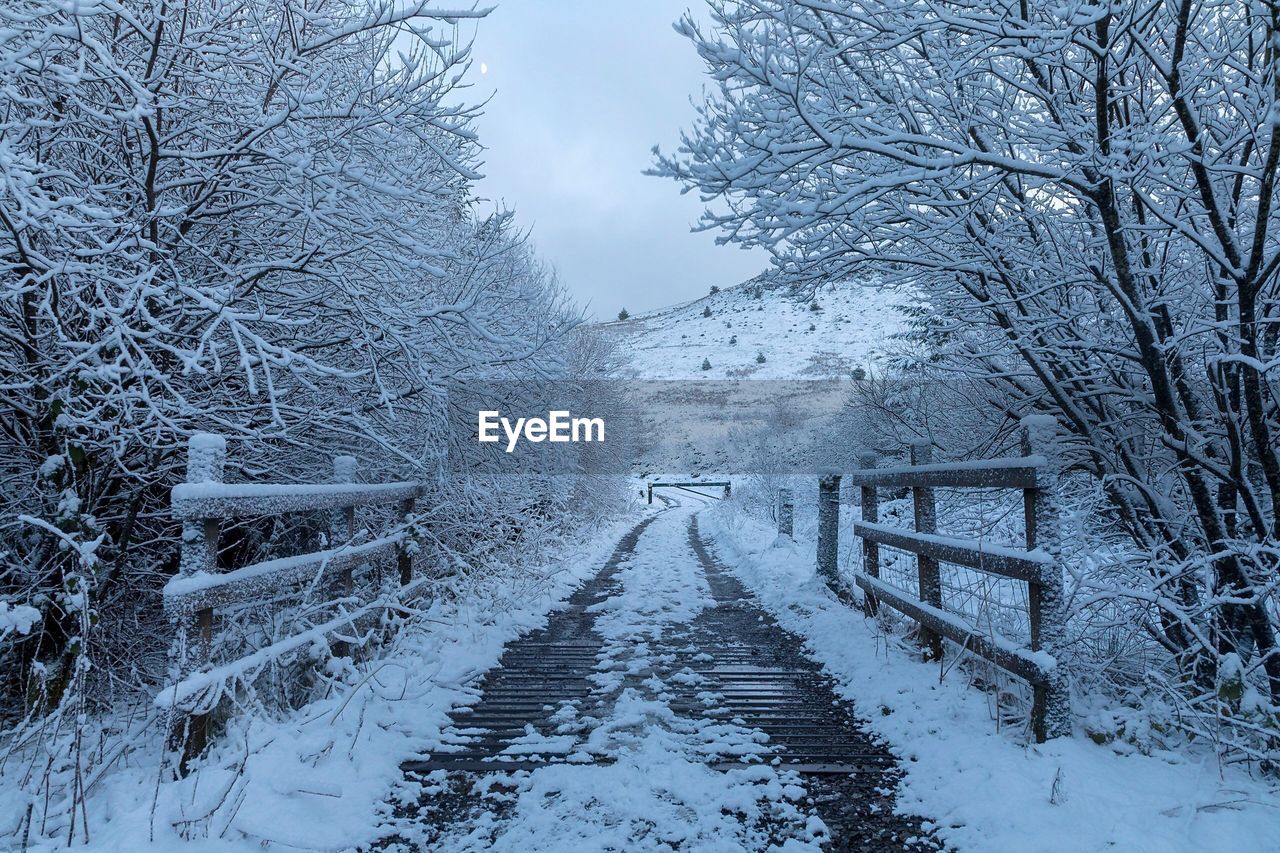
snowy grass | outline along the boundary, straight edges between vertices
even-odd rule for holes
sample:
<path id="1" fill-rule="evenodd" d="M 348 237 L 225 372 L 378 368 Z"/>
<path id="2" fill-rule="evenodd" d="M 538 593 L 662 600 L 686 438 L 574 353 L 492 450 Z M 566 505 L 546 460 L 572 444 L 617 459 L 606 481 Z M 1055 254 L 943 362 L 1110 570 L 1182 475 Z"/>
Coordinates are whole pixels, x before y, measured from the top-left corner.
<path id="1" fill-rule="evenodd" d="M 864 283 L 851 282 L 823 290 L 818 297 L 819 311 L 776 290 L 759 291 L 750 283 L 728 288 L 693 301 L 600 326 L 629 354 L 630 370 L 638 379 L 801 379 L 846 378 L 854 369 L 874 370 L 891 336 L 906 327 L 899 309 L 902 297 Z"/>
<path id="2" fill-rule="evenodd" d="M 799 542 L 779 538 L 771 527 L 726 505 L 705 513 L 701 529 L 712 538 L 723 560 L 757 595 L 782 626 L 804 638 L 809 652 L 834 676 L 839 688 L 902 760 L 906 772 L 896 804 L 902 812 L 930 816 L 941 838 L 961 849 L 991 851 L 1227 851 L 1280 849 L 1280 793 L 1273 787 L 1209 756 L 1199 758 L 1186 752 L 1120 755 L 1079 735 L 1031 746 L 1020 731 L 995 727 L 987 695 L 967 685 L 963 669 L 919 662 L 856 611 L 838 602 L 815 575 L 815 546 L 801 531 Z"/>

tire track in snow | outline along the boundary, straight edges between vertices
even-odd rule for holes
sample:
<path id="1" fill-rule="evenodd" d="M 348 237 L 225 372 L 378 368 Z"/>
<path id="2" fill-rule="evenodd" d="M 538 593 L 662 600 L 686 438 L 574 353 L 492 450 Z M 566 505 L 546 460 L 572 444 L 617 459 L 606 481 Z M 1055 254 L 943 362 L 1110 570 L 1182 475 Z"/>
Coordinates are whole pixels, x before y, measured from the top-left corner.
<path id="1" fill-rule="evenodd" d="M 815 781 L 785 766 L 785 750 L 770 733 L 738 713 L 739 696 L 727 695 L 744 675 L 724 675 L 769 649 L 750 649 L 749 644 L 786 646 L 787 663 L 795 667 L 796 646 L 713 564 L 696 536 L 696 507 L 676 506 L 660 513 L 625 538 L 603 571 L 549 625 L 545 637 L 531 637 L 513 644 L 477 709 L 492 695 L 531 719 L 522 726 L 487 731 L 463 714 L 456 716 L 459 751 L 480 744 L 513 764 L 484 759 L 485 773 L 434 770 L 406 787 L 389 848 L 464 851 L 497 850 L 761 850 L 780 845 L 789 850 L 829 848 L 858 849 L 841 842 L 876 839 L 877 849 L 917 849 L 905 843 L 919 828 L 891 815 L 891 780 L 873 744 L 858 744 L 872 768 L 860 786 L 880 787 L 869 799 L 865 790 L 853 791 L 846 775 Z M 539 669 L 545 693 L 523 705 L 511 705 L 510 664 L 556 647 L 547 637 L 569 638 L 556 654 L 574 663 L 558 673 L 578 689 L 571 698 L 551 681 L 555 666 Z M 841 824 L 829 830 L 821 815 L 850 816 L 823 801 L 853 793 L 864 800 L 865 831 L 851 833 Z M 827 690 L 818 713 L 830 717 L 834 696 Z M 594 651 L 589 673 L 582 662 Z"/>

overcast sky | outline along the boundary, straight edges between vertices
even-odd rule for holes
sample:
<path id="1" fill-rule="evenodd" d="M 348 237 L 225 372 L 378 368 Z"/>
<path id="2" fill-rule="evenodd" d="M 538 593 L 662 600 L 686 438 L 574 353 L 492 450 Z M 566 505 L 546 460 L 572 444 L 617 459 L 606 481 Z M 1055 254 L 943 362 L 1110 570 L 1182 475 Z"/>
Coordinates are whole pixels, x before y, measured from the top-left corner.
<path id="1" fill-rule="evenodd" d="M 694 111 L 688 99 L 704 87 L 702 66 L 691 44 L 673 31 L 672 25 L 688 7 L 703 15 L 700 0 L 497 0 L 496 11 L 479 23 L 474 46 L 473 97 L 494 93 L 478 128 L 486 150 L 480 196 L 505 202 L 516 210 L 518 223 L 530 229 L 539 253 L 556 267 L 571 293 L 595 315 L 610 320 L 622 306 L 635 313 L 704 295 L 711 285 L 729 286 L 756 274 L 769 264 L 765 254 L 715 244 L 712 233 L 689 233 L 703 207 L 695 194 L 681 195 L 677 183 L 644 176 L 654 143 L 673 151 L 681 128 L 690 125 Z"/>

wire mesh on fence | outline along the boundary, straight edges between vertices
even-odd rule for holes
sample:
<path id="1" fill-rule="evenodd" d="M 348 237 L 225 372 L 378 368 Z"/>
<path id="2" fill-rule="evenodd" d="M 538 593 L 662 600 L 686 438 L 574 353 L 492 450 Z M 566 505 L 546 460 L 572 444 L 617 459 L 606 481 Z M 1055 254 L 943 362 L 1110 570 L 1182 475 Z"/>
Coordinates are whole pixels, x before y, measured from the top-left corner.
<path id="1" fill-rule="evenodd" d="M 1029 599 L 1027 583 L 986 573 L 972 568 L 941 562 L 939 566 L 943 608 L 965 618 L 983 633 L 990 632 L 1020 643 L 1027 643 L 1030 631 Z M 1019 548 L 1025 547 L 1024 521 L 1020 494 L 1005 492 L 1001 493 L 939 488 L 935 490 L 938 528 L 945 535 Z M 917 600 L 920 596 L 916 554 L 882 544 L 879 548 L 879 578 Z M 909 495 L 888 495 L 880 503 L 880 523 L 914 530 L 913 506 Z M 850 565 L 862 570 L 861 549 L 855 539 L 847 553 Z"/>

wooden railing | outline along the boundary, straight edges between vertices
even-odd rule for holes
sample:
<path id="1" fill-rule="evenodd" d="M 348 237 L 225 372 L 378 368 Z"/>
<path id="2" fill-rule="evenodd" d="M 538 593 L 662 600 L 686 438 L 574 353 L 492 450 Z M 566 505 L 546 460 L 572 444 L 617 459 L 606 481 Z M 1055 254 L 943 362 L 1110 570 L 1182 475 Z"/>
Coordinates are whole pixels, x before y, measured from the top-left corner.
<path id="1" fill-rule="evenodd" d="M 173 488 L 170 511 L 183 523 L 179 572 L 163 589 L 164 608 L 177 627 L 170 668 L 172 681 L 157 697 L 157 704 L 173 712 L 173 736 L 182 749 L 179 772 L 183 774 L 207 745 L 211 706 L 225 684 L 305 645 L 348 633 L 332 643 L 334 655 L 347 656 L 358 624 L 367 623 L 379 610 L 395 608 L 418 585 L 413 570 L 414 545 L 410 532 L 416 500 L 422 493 L 422 484 L 414 482 L 362 485 L 354 483 L 356 459 L 347 455 L 335 458 L 333 484 L 224 484 L 225 442 L 220 436 L 199 433 L 188 441 L 187 482 Z M 358 597 L 331 619 L 236 660 L 214 666 L 210 665 L 214 610 L 256 602 L 274 602 L 307 588 L 336 588 L 343 598 L 352 599 L 356 569 L 395 558 L 400 584 L 394 596 Z M 232 519 L 317 511 L 331 513 L 331 539 L 348 543 L 310 553 L 269 560 L 220 573 L 217 558 L 222 522 Z M 357 544 L 356 506 L 398 504 L 396 523 L 382 536 Z"/>
<path id="2" fill-rule="evenodd" d="M 1031 726 L 1036 742 L 1070 733 L 1070 716 L 1065 678 L 1056 664 L 1066 622 L 1057 513 L 1053 487 L 1057 477 L 1054 426 L 1051 418 L 1031 417 L 1023 420 L 1023 457 L 961 463 L 933 464 L 927 442 L 911 446 L 911 465 L 874 469 L 874 457 L 863 461 L 864 468 L 848 474 L 849 483 L 860 487 L 862 520 L 854 523 L 854 532 L 863 542 L 863 571 L 854 573 L 854 581 L 864 594 L 864 608 L 873 616 L 883 604 L 916 620 L 926 659 L 942 659 L 944 637 L 1031 684 L 1033 691 Z M 939 567 L 943 562 L 1027 583 L 1030 632 L 1025 644 L 979 628 L 945 607 Z M 937 532 L 934 488 L 1013 489 L 1024 492 L 1025 550 L 941 535 Z M 839 492 L 839 475 L 829 475 L 820 480 L 819 570 L 834 582 L 838 514 L 822 514 L 823 501 L 831 502 Z M 919 596 L 914 596 L 880 579 L 880 546 L 908 551 L 916 556 Z M 879 488 L 910 488 L 913 500 L 914 530 L 879 524 Z"/>

